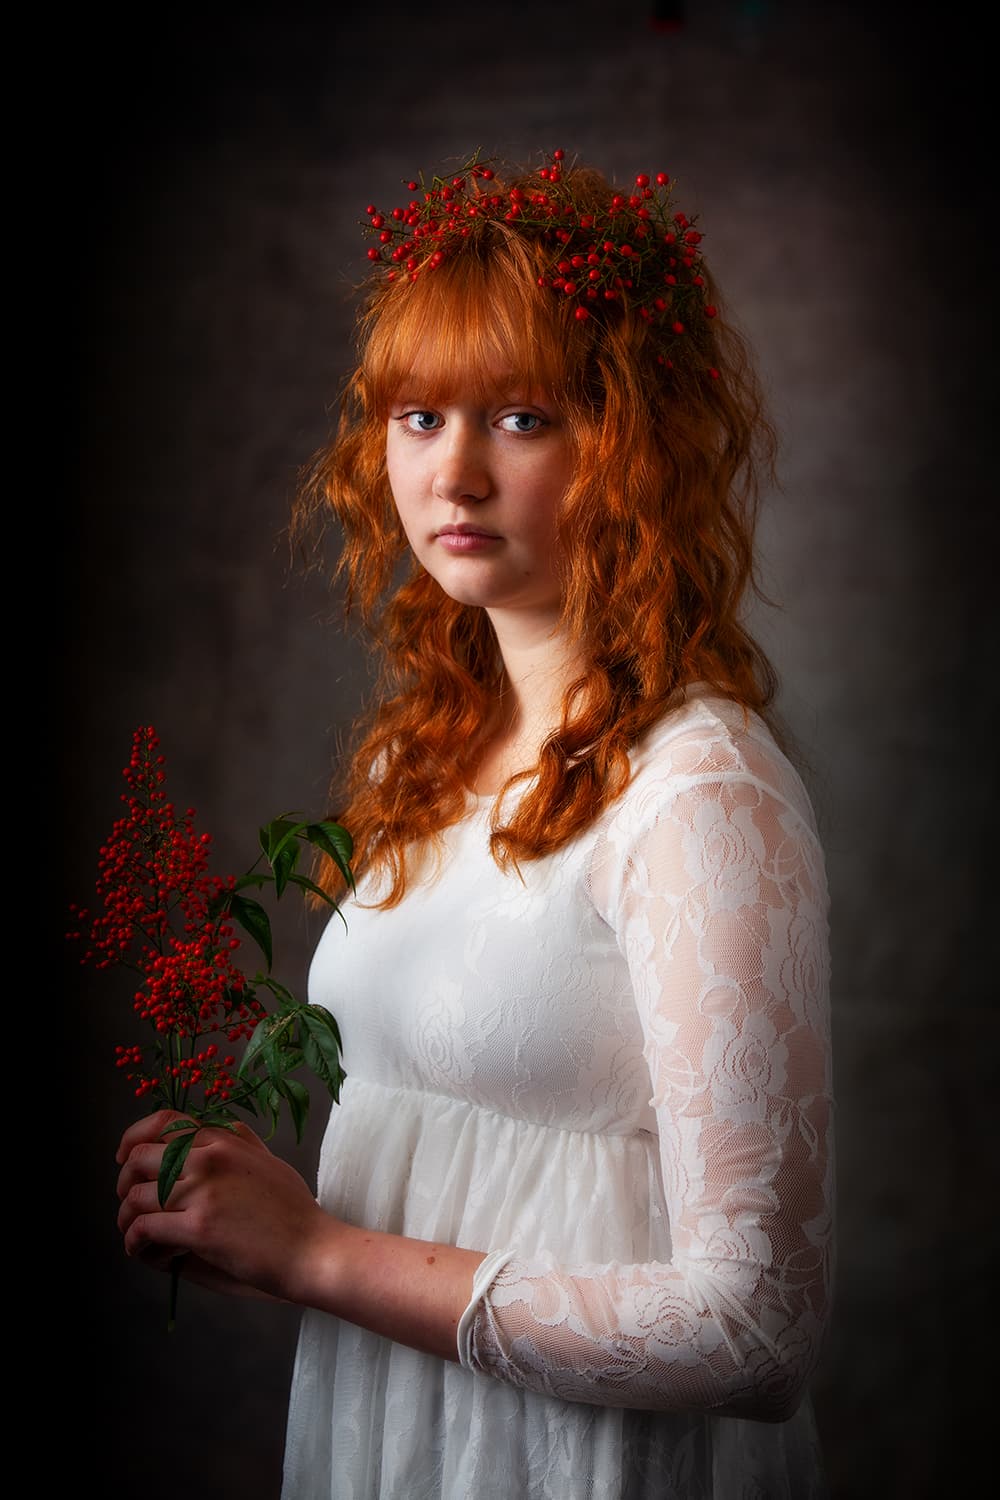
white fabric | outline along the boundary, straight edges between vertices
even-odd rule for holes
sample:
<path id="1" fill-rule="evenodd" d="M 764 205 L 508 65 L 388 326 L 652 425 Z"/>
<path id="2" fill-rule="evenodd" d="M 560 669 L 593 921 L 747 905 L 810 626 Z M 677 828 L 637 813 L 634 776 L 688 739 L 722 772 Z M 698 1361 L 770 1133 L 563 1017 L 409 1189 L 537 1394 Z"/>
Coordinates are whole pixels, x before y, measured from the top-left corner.
<path id="1" fill-rule="evenodd" d="M 320 940 L 310 976 L 311 997 L 340 1019 L 348 1079 L 322 1144 L 318 1198 L 351 1223 L 488 1252 L 459 1331 L 460 1365 L 433 1359 L 311 1310 L 303 1316 L 287 1431 L 284 1500 L 795 1500 L 824 1494 L 806 1385 L 819 1353 L 830 1298 L 833 1180 L 825 866 L 805 788 L 762 724 L 725 700 L 691 692 L 634 753 L 631 786 L 589 831 L 552 856 L 504 876 L 488 854 L 489 798 L 445 834 L 445 858 L 392 911 L 350 906 L 347 933 L 335 917 Z"/>

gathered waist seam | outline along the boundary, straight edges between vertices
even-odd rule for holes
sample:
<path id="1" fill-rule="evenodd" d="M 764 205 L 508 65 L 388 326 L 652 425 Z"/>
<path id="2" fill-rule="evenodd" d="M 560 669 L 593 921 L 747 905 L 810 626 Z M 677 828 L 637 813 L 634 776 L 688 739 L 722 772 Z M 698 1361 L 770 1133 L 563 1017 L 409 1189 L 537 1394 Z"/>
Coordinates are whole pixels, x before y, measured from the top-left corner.
<path id="1" fill-rule="evenodd" d="M 619 1132 L 553 1124 L 507 1113 L 471 1100 L 425 1088 L 402 1084 L 385 1084 L 353 1075 L 348 1077 L 345 1088 L 353 1083 L 388 1093 L 404 1093 L 411 1096 L 464 1107 L 470 1112 L 490 1116 L 515 1125 L 527 1125 L 542 1130 L 563 1134 L 585 1136 L 603 1140 L 634 1141 L 641 1144 L 655 1140 L 653 1133 L 641 1128 L 627 1132 Z"/>

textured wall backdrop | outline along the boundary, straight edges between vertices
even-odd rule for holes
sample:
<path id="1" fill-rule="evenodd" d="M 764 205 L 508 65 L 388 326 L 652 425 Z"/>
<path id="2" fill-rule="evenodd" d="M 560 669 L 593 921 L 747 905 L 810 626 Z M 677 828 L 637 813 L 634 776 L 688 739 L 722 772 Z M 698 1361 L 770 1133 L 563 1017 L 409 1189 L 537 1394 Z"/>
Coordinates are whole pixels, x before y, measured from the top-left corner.
<path id="1" fill-rule="evenodd" d="M 101 20 L 63 35 L 51 93 L 62 139 L 57 234 L 66 251 L 75 360 L 50 383 L 73 453 L 65 545 L 64 800 L 74 810 L 61 902 L 89 897 L 97 845 L 117 813 L 118 775 L 135 724 L 158 726 L 178 802 L 192 803 L 217 839 L 218 869 L 244 868 L 258 822 L 289 807 L 322 811 L 329 768 L 368 683 L 363 647 L 341 629 L 324 583 L 292 565 L 282 533 L 297 472 L 327 433 L 330 404 L 349 360 L 350 282 L 362 270 L 364 205 L 391 202 L 403 175 L 448 164 L 474 148 L 524 157 L 562 146 L 627 183 L 637 170 L 669 170 L 685 207 L 701 213 L 707 255 L 759 352 L 784 442 L 781 490 L 769 497 L 761 532 L 765 585 L 782 608 L 754 614 L 785 681 L 781 708 L 803 747 L 828 853 L 832 898 L 840 1216 L 837 1315 L 815 1393 L 836 1500 L 965 1495 L 973 1460 L 966 1413 L 985 1374 L 986 1288 L 996 1263 L 987 1138 L 997 1042 L 982 888 L 993 786 L 985 695 L 990 592 L 984 419 L 995 305 L 986 276 L 982 69 L 974 36 L 926 30 L 919 8 L 701 0 L 659 8 L 579 1 L 522 5 L 254 9 L 224 22 L 167 9 L 140 39 Z M 73 1482 L 125 1500 L 277 1496 L 295 1310 L 216 1300 L 184 1287 L 179 1330 L 164 1334 L 166 1282 L 123 1260 L 115 1227 L 113 1145 L 133 1111 L 109 1049 L 133 1034 L 126 1000 L 66 962 L 61 973 L 73 1043 L 73 1154 L 81 1282 L 58 1315 L 76 1404 L 93 1436 L 72 1458 Z M 290 905 L 279 923 L 280 975 L 301 987 L 318 924 Z M 323 1110 L 303 1147 L 280 1145 L 311 1175 Z"/>

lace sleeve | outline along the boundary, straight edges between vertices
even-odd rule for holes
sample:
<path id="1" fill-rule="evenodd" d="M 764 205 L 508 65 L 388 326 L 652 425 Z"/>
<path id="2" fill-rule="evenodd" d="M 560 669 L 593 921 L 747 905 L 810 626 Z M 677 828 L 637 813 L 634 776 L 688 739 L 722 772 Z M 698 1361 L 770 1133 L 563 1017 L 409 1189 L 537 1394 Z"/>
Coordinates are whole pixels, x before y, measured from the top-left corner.
<path id="1" fill-rule="evenodd" d="M 609 839 L 614 871 L 597 903 L 613 926 L 630 970 L 652 1088 L 671 1241 L 669 1260 L 653 1264 L 559 1265 L 550 1257 L 491 1256 L 484 1264 L 460 1343 L 462 1363 L 513 1384 L 573 1401 L 647 1409 L 707 1411 L 778 1421 L 795 1411 L 820 1351 L 830 1294 L 833 1166 L 829 1031 L 827 898 L 823 862 L 808 808 L 745 770 L 689 778 L 644 798 L 628 829 Z"/>

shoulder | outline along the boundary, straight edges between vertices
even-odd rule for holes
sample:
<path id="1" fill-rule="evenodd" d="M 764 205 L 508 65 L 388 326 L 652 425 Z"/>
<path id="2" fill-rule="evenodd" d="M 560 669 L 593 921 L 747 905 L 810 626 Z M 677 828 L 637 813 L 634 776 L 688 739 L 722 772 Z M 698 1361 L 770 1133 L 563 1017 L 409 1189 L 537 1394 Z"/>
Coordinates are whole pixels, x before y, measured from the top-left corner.
<path id="1" fill-rule="evenodd" d="M 742 705 L 699 683 L 688 687 L 683 701 L 666 713 L 635 746 L 631 754 L 632 777 L 624 793 L 609 810 L 609 824 L 618 835 L 640 832 L 664 816 L 679 798 L 687 801 L 750 798 L 784 808 L 788 818 L 800 821 L 811 836 L 815 837 L 815 820 L 809 796 L 800 775 L 778 744 L 764 720 Z"/>
<path id="2" fill-rule="evenodd" d="M 591 889 L 597 906 L 611 921 L 625 891 L 637 885 L 654 893 L 672 889 L 678 900 L 694 886 L 707 881 L 743 897 L 762 878 L 803 888 L 821 904 L 826 902 L 825 863 L 810 799 L 800 776 L 762 719 L 739 704 L 698 685 L 688 689 L 684 702 L 668 712 L 633 749 L 631 782 L 605 813 L 593 849 L 590 871 Z"/>

